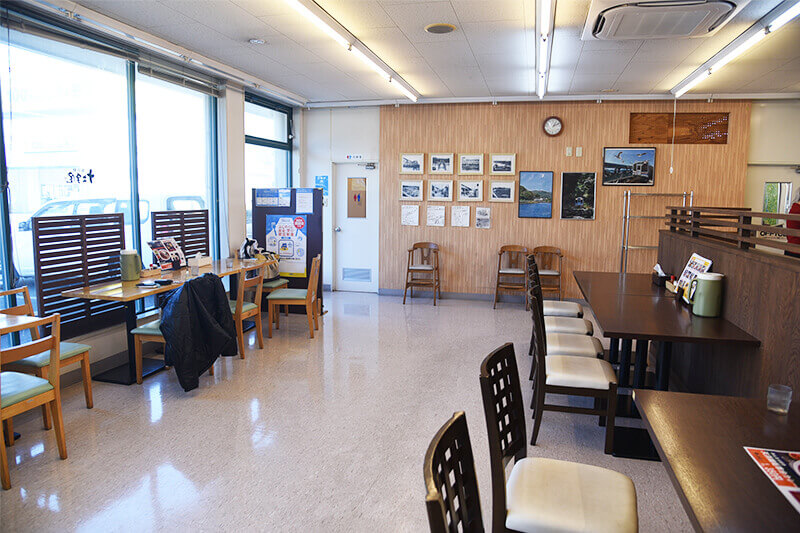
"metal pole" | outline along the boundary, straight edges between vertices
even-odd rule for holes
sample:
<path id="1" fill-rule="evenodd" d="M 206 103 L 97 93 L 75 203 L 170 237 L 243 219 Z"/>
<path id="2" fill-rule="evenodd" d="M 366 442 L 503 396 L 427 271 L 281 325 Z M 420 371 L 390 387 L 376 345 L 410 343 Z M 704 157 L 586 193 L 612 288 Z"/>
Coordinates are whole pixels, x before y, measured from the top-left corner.
<path id="1" fill-rule="evenodd" d="M 622 271 L 623 273 L 627 273 L 627 265 L 629 242 L 630 211 L 631 209 L 631 190 L 626 191 L 627 200 L 626 204 L 625 223 L 625 240 L 624 244 L 625 248 L 624 253 L 624 263 Z"/>

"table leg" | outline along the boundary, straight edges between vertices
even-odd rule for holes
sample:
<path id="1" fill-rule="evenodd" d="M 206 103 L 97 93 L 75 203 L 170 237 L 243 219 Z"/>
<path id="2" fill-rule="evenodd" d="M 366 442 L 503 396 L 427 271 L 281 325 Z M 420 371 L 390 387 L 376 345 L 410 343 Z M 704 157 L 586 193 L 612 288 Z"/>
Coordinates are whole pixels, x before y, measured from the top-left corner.
<path id="1" fill-rule="evenodd" d="M 630 370 L 630 362 L 632 347 L 632 339 L 622 339 L 622 348 L 620 354 L 620 360 L 618 374 L 618 381 L 619 387 L 628 387 L 628 383 Z"/>
<path id="2" fill-rule="evenodd" d="M 657 383 L 656 387 L 658 390 L 667 391 L 669 387 L 669 382 L 671 361 L 672 343 L 667 341 L 661 343 L 658 355 L 657 374 Z"/>
<path id="3" fill-rule="evenodd" d="M 649 344 L 648 340 L 641 339 L 637 339 L 636 344 L 636 354 L 634 368 L 634 373 L 633 388 L 643 388 L 645 384 L 645 379 L 647 364 L 647 359 Z"/>

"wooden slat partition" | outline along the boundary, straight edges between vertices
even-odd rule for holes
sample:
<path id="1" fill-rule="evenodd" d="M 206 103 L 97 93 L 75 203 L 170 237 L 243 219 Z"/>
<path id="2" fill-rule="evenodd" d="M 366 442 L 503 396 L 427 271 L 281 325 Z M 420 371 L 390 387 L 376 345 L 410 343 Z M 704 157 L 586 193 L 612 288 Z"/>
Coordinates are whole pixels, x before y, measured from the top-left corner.
<path id="1" fill-rule="evenodd" d="M 729 113 L 677 113 L 674 118 L 674 144 L 728 144 Z M 673 137 L 673 113 L 631 113 L 630 119 L 629 142 L 633 144 L 651 144 L 672 143 Z"/>
<path id="2" fill-rule="evenodd" d="M 210 254 L 209 210 L 176 210 L 174 211 L 160 211 L 152 212 L 152 234 L 154 239 L 158 239 L 171 237 L 176 239 L 187 258 L 198 253 L 206 256 Z"/>
<path id="3" fill-rule="evenodd" d="M 113 325 L 124 321 L 124 306 L 118 303 L 60 297 L 61 291 L 120 279 L 120 250 L 125 248 L 124 218 L 122 213 L 44 217 L 33 217 L 33 239 L 37 309 L 39 316 L 60 313 L 62 338 L 68 338 Z"/>

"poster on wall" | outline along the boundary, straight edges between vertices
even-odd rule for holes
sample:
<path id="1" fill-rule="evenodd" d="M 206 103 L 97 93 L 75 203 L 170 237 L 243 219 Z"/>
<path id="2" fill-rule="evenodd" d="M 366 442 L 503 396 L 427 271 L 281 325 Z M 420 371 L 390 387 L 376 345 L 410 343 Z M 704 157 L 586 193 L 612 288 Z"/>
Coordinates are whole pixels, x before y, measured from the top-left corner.
<path id="1" fill-rule="evenodd" d="M 401 205 L 401 225 L 408 226 L 419 226 L 419 211 L 420 213 L 419 205 Z"/>
<path id="2" fill-rule="evenodd" d="M 453 206 L 451 209 L 451 226 L 456 227 L 470 227 L 470 206 Z"/>
<path id="3" fill-rule="evenodd" d="M 445 206 L 429 205 L 427 208 L 427 226 L 443 227 L 445 224 Z"/>
<path id="4" fill-rule="evenodd" d="M 604 148 L 603 173 L 602 184 L 606 186 L 616 185 L 633 186 L 650 186 L 654 185 L 655 148 Z"/>
<path id="5" fill-rule="evenodd" d="M 279 195 L 278 194 L 278 189 L 255 189 L 255 205 L 259 207 L 277 207 Z"/>
<path id="6" fill-rule="evenodd" d="M 561 219 L 594 220 L 595 216 L 595 186 L 596 184 L 595 173 L 591 172 L 563 172 L 562 177 L 561 206 Z"/>
<path id="7" fill-rule="evenodd" d="M 287 188 L 278 190 L 278 207 L 291 207 L 291 189 Z"/>
<path id="8" fill-rule="evenodd" d="M 487 229 L 491 228 L 491 209 L 487 207 L 476 207 L 476 228 Z"/>
<path id="9" fill-rule="evenodd" d="M 520 182 L 518 192 L 518 218 L 552 218 L 553 184 L 553 172 L 549 171 L 520 171 Z"/>
<path id="10" fill-rule="evenodd" d="M 266 251 L 278 253 L 280 258 L 280 275 L 288 277 L 306 277 L 307 239 L 307 217 L 303 215 L 266 215 Z"/>
<path id="11" fill-rule="evenodd" d="M 295 212 L 298 214 L 313 214 L 313 188 L 296 188 L 296 207 Z"/>

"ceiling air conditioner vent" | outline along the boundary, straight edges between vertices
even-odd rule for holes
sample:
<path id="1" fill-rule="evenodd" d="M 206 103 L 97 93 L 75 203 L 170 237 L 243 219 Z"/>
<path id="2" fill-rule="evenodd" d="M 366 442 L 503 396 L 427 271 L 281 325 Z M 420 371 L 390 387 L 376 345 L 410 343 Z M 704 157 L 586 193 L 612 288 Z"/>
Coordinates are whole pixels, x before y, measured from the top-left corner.
<path id="1" fill-rule="evenodd" d="M 593 0 L 591 4 L 582 36 L 583 40 L 599 39 L 609 40 L 671 39 L 709 36 L 719 29 L 736 15 L 751 0 L 672 0 L 633 2 L 620 2 L 620 0 Z"/>

